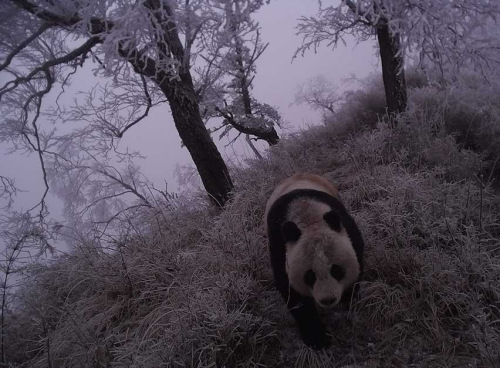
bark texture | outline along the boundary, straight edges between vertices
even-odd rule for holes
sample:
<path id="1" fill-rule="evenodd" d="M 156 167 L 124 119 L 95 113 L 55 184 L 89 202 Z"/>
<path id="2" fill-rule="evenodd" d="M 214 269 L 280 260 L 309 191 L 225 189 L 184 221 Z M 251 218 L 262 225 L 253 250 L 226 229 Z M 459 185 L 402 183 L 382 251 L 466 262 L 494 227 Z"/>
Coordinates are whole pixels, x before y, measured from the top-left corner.
<path id="1" fill-rule="evenodd" d="M 199 110 L 199 108 L 194 89 L 190 76 L 185 76 L 181 81 L 176 83 L 172 89 L 172 82 L 160 84 L 160 87 L 165 94 L 169 102 L 176 128 L 184 144 L 188 150 L 195 164 L 204 186 L 212 201 L 219 207 L 223 207 L 229 198 L 233 185 L 227 168 L 218 150 L 203 123 Z"/>
<path id="2" fill-rule="evenodd" d="M 407 106 L 407 96 L 403 57 L 400 51 L 400 46 L 399 35 L 392 35 L 386 22 L 381 22 L 377 27 L 377 37 L 379 45 L 382 68 L 382 72 L 388 110 L 388 114 L 400 113 L 405 111 Z"/>

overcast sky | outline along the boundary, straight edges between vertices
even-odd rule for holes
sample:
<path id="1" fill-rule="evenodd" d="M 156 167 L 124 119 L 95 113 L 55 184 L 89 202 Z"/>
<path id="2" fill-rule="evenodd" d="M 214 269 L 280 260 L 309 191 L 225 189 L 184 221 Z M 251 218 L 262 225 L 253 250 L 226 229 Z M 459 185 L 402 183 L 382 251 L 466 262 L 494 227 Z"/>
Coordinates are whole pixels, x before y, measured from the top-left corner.
<path id="1" fill-rule="evenodd" d="M 292 57 L 302 39 L 294 33 L 298 17 L 315 15 L 318 5 L 317 0 L 273 0 L 270 5 L 264 6 L 256 17 L 260 23 L 263 41 L 269 42 L 269 46 L 258 61 L 253 93 L 254 97 L 277 108 L 286 122 L 294 129 L 320 123 L 319 113 L 311 111 L 306 105 L 291 106 L 297 85 L 318 74 L 322 74 L 330 80 L 338 83 L 351 75 L 363 77 L 377 70 L 377 59 L 372 42 L 358 45 L 353 40 L 333 51 L 323 46 L 316 54 L 312 51 L 292 61 Z M 158 186 L 163 187 L 164 180 L 168 182 L 170 191 L 178 189 L 174 174 L 176 165 L 193 165 L 186 148 L 180 148 L 180 139 L 174 126 L 169 107 L 165 104 L 154 109 L 148 119 L 128 131 L 122 143 L 140 151 L 146 158 L 141 165 L 146 176 Z M 0 161 L 0 171 L 2 175 L 14 177 L 18 186 L 27 191 L 17 197 L 18 208 L 28 209 L 39 200 L 42 186 L 41 175 L 36 155 L 24 156 L 7 154 L 7 146 L 0 146 L 4 155 Z M 236 147 L 223 147 L 228 143 L 227 138 L 220 142 L 215 139 L 225 159 L 236 161 L 253 156 L 243 139 Z M 91 85 L 93 76 L 81 70 L 74 84 L 83 88 Z"/>

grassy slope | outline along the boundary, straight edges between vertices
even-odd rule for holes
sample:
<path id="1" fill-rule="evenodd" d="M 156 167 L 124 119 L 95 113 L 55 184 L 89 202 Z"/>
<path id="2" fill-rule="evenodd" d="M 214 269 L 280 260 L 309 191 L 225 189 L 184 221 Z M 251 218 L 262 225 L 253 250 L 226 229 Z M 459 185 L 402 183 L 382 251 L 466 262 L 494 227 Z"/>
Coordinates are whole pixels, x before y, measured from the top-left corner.
<path id="1" fill-rule="evenodd" d="M 412 91 L 410 112 L 391 130 L 385 122 L 359 132 L 359 122 L 374 123 L 374 114 L 383 102 L 379 87 L 373 86 L 352 96 L 336 118 L 326 126 L 313 128 L 284 140 L 261 161 L 250 162 L 248 168 L 232 170 L 237 186 L 233 202 L 219 215 L 196 202 L 182 201 L 174 212 L 164 208 L 142 216 L 142 222 L 133 224 L 131 236 L 110 253 L 87 245 L 47 266 L 35 266 L 18 300 L 19 310 L 11 319 L 9 355 L 25 367 L 79 367 L 402 367 L 483 367 L 500 365 L 500 199 L 493 189 L 477 178 L 486 156 L 495 151 L 499 123 L 496 106 L 472 87 L 476 101 L 461 105 L 466 88 L 455 94 L 427 85 Z M 344 202 L 357 221 L 366 239 L 366 274 L 359 297 L 349 312 L 338 312 L 325 316 L 335 337 L 332 349 L 316 353 L 302 345 L 293 322 L 273 285 L 262 221 L 264 203 L 275 185 L 290 174 L 302 171 L 321 173 L 337 184 Z M 478 129 L 468 129 L 466 139 L 481 143 L 485 153 L 475 153 L 461 148 L 449 132 L 456 120 L 449 117 L 451 111 L 465 121 L 465 112 L 474 113 L 481 101 L 489 110 Z"/>

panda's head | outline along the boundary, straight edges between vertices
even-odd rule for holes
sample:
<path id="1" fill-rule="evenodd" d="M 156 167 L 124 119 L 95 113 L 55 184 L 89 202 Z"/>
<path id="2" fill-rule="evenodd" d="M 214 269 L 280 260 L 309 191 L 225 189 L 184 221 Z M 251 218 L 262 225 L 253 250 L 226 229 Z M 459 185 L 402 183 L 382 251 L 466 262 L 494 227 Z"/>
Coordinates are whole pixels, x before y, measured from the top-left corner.
<path id="1" fill-rule="evenodd" d="M 282 231 L 286 244 L 287 251 L 286 258 L 286 268 L 290 284 L 300 295 L 312 297 L 318 305 L 324 308 L 334 307 L 340 300 L 344 291 L 354 284 L 358 279 L 360 272 L 360 267 L 348 233 L 342 225 L 340 217 L 335 211 L 331 210 L 323 213 L 312 226 L 301 227 L 299 222 L 287 221 L 282 224 Z"/>

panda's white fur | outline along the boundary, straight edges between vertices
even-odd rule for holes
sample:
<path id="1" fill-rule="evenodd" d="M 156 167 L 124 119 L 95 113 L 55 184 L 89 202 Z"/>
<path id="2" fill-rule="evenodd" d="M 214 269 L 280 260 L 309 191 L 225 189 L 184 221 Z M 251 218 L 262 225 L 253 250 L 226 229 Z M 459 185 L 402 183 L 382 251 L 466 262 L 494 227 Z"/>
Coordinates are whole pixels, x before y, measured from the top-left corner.
<path id="1" fill-rule="evenodd" d="M 300 221 L 296 222 L 302 233 L 297 242 L 286 244 L 286 269 L 290 283 L 294 289 L 302 295 L 313 297 L 317 304 L 325 308 L 334 306 L 341 300 L 343 292 L 355 283 L 359 277 L 360 269 L 356 254 L 348 235 L 344 228 L 338 233 L 327 226 L 321 220 L 305 227 Z M 345 270 L 345 275 L 339 282 L 331 275 L 330 270 L 333 264 L 340 266 Z M 304 276 L 308 270 L 312 270 L 317 278 L 312 288 L 305 283 Z M 325 214 L 330 209 L 323 209 L 321 204 L 317 202 L 309 202 L 310 206 L 320 214 Z M 292 209 L 290 216 L 291 221 L 295 217 Z M 322 301 L 335 299 L 335 301 L 328 303 Z"/>
<path id="2" fill-rule="evenodd" d="M 342 227 L 339 232 L 332 229 L 325 221 L 323 216 L 332 209 L 327 204 L 305 197 L 307 198 L 298 198 L 289 205 L 285 220 L 295 222 L 301 233 L 300 237 L 296 242 L 286 243 L 286 270 L 290 284 L 297 292 L 306 297 L 312 297 L 319 306 L 326 308 L 334 306 L 341 300 L 343 292 L 354 284 L 358 279 L 360 272 L 360 266 L 354 249 L 346 229 Z M 273 204 L 284 195 L 298 189 L 311 189 L 324 192 L 338 199 L 338 192 L 334 185 L 324 178 L 314 174 L 296 174 L 283 182 L 274 190 L 267 203 L 265 214 L 266 219 Z M 345 270 L 345 275 L 340 281 L 334 278 L 330 272 L 332 264 L 340 266 Z M 308 270 L 312 270 L 317 278 L 312 288 L 306 284 L 304 277 Z"/>

